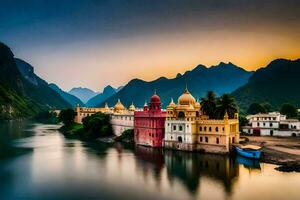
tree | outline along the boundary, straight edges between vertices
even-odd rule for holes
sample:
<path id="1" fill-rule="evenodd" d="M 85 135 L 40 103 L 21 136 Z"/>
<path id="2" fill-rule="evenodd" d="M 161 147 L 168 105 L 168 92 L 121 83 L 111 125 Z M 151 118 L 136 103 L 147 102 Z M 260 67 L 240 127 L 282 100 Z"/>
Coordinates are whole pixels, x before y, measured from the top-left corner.
<path id="1" fill-rule="evenodd" d="M 201 109 L 203 113 L 209 116 L 209 118 L 214 118 L 216 114 L 215 111 L 216 113 L 216 94 L 212 91 L 208 91 L 208 92 L 206 96 L 206 97 L 201 99 Z"/>
<path id="2" fill-rule="evenodd" d="M 281 106 L 280 113 L 285 115 L 289 118 L 293 118 L 297 117 L 298 113 L 296 108 L 292 105 L 287 103 L 285 104 L 284 104 Z"/>
<path id="3" fill-rule="evenodd" d="M 82 119 L 84 129 L 87 134 L 86 137 L 89 138 L 97 138 L 105 136 L 112 135 L 113 134 L 112 127 L 110 121 L 110 116 L 106 114 L 100 112 L 86 117 Z"/>
<path id="4" fill-rule="evenodd" d="M 59 121 L 64 123 L 65 126 L 69 126 L 73 124 L 74 123 L 74 119 L 76 115 L 76 112 L 72 109 L 63 109 L 65 110 L 61 110 L 61 112 L 60 112 L 58 117 Z"/>
<path id="5" fill-rule="evenodd" d="M 254 114 L 261 113 L 265 113 L 267 112 L 266 108 L 261 105 L 262 104 L 256 103 L 252 103 L 249 107 L 247 111 L 248 114 Z"/>
<path id="6" fill-rule="evenodd" d="M 265 102 L 260 104 L 263 108 L 264 106 L 264 108 L 267 113 L 272 111 L 272 106 L 269 102 Z"/>
<path id="7" fill-rule="evenodd" d="M 222 119 L 227 111 L 227 114 L 228 112 L 229 118 L 234 118 L 235 113 L 239 112 L 238 111 L 238 107 L 236 103 L 234 98 L 228 94 L 223 94 L 219 99 L 218 97 L 216 112 L 217 119 L 218 118 Z"/>

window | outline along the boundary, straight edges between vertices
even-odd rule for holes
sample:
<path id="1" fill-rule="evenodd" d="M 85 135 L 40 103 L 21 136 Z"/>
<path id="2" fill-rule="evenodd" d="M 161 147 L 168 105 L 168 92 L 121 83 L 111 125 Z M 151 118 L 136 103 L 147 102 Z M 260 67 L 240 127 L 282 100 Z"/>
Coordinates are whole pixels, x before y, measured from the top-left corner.
<path id="1" fill-rule="evenodd" d="M 178 142 L 182 142 L 182 137 L 180 135 L 178 138 Z"/>
<path id="2" fill-rule="evenodd" d="M 200 138 L 200 142 L 202 142 L 203 141 L 201 136 Z"/>
<path id="3" fill-rule="evenodd" d="M 205 142 L 208 143 L 208 137 L 205 137 Z"/>
<path id="4" fill-rule="evenodd" d="M 263 123 L 263 126 L 265 126 L 265 123 Z"/>
<path id="5" fill-rule="evenodd" d="M 209 126 L 209 132 L 213 131 L 212 130 L 211 126 L 210 128 Z"/>
<path id="6" fill-rule="evenodd" d="M 175 132 L 176 130 L 176 126 L 174 124 L 173 129 Z"/>
<path id="7" fill-rule="evenodd" d="M 200 125 L 199 131 L 202 131 L 202 127 Z"/>
<path id="8" fill-rule="evenodd" d="M 182 132 L 183 128 L 180 124 L 179 129 L 180 132 L 181 130 Z"/>
<path id="9" fill-rule="evenodd" d="M 215 130 L 217 133 L 219 131 L 218 127 L 216 127 Z"/>
<path id="10" fill-rule="evenodd" d="M 204 131 L 208 130 L 207 129 L 206 125 L 204 128 Z"/>
<path id="11" fill-rule="evenodd" d="M 260 125 L 259 121 L 257 124 L 258 128 Z"/>
<path id="12" fill-rule="evenodd" d="M 223 126 L 222 129 L 223 133 L 225 129 L 224 128 Z"/>
<path id="13" fill-rule="evenodd" d="M 270 127 L 273 127 L 273 125 L 274 124 L 270 123 Z"/>
<path id="14" fill-rule="evenodd" d="M 219 144 L 219 138 L 216 138 L 216 143 Z"/>

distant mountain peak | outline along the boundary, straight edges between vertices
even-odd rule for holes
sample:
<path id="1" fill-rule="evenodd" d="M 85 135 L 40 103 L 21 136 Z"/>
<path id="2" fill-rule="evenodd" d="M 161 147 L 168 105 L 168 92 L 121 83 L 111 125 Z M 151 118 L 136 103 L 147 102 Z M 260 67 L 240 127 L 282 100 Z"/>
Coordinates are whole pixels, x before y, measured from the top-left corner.
<path id="1" fill-rule="evenodd" d="M 75 87 L 71 89 L 68 93 L 73 95 L 80 99 L 83 103 L 87 103 L 87 101 L 97 95 L 99 93 L 94 92 L 94 91 L 88 88 L 82 87 Z"/>

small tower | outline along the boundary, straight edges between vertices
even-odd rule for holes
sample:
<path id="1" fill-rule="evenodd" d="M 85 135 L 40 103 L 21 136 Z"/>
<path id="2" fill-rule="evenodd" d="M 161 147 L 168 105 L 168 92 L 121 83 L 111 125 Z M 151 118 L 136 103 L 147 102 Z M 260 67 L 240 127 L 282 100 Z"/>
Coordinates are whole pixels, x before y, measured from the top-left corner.
<path id="1" fill-rule="evenodd" d="M 148 111 L 148 105 L 146 100 L 145 102 L 143 110 L 145 111 Z"/>

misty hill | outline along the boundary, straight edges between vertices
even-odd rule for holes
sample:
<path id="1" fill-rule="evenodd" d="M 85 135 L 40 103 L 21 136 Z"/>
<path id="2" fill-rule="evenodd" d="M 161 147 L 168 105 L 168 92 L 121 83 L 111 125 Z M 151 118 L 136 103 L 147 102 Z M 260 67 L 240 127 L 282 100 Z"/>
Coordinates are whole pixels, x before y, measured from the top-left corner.
<path id="1" fill-rule="evenodd" d="M 80 99 L 83 103 L 87 103 L 87 101 L 97 95 L 99 93 L 97 93 L 92 90 L 88 88 L 76 87 L 77 88 L 72 88 L 68 93 L 73 95 Z"/>
<path id="2" fill-rule="evenodd" d="M 296 60 L 277 59 L 273 61 L 268 65 L 264 68 L 258 69 L 249 79 L 248 83 L 238 89 L 232 93 L 238 102 L 241 109 L 246 110 L 250 104 L 255 102 L 259 103 L 268 102 L 272 105 L 274 109 L 278 109 L 283 103 L 290 103 L 300 108 L 300 90 L 299 86 L 300 68 L 300 59 Z"/>
<path id="3" fill-rule="evenodd" d="M 56 91 L 58 93 L 59 93 L 62 98 L 66 101 L 73 107 L 75 107 L 78 103 L 81 106 L 85 106 L 85 105 L 80 99 L 75 96 L 64 91 L 55 84 L 54 83 L 50 83 L 52 84 L 49 84 L 49 87 Z"/>
<path id="4" fill-rule="evenodd" d="M 170 98 L 172 97 L 176 100 L 182 93 L 187 84 L 190 91 L 194 96 L 196 98 L 200 98 L 204 96 L 208 90 L 213 90 L 218 94 L 229 93 L 241 86 L 245 84 L 252 73 L 245 70 L 230 63 L 225 63 L 221 62 L 219 65 L 208 68 L 203 65 L 199 65 L 191 71 L 186 71 L 183 75 L 179 74 L 174 79 L 169 79 L 162 77 L 154 81 L 148 82 L 138 79 L 133 79 L 117 93 L 106 100 L 109 104 L 109 106 L 113 106 L 119 97 L 127 107 L 133 101 L 136 106 L 141 107 L 143 106 L 145 101 L 149 99 L 155 89 L 160 96 L 164 107 L 170 102 Z M 103 102 L 102 104 L 97 106 L 103 106 Z"/>
<path id="5" fill-rule="evenodd" d="M 107 86 L 103 89 L 103 92 L 97 95 L 89 100 L 88 101 L 86 104 L 87 107 L 94 107 L 102 103 L 107 99 L 113 95 L 115 94 L 123 88 L 121 87 L 120 87 L 116 89 L 109 85 Z"/>
<path id="6" fill-rule="evenodd" d="M 32 116 L 40 111 L 55 108 L 60 108 L 71 107 L 66 101 L 61 98 L 59 94 L 50 88 L 49 88 L 47 83 L 34 74 L 33 67 L 24 61 L 19 59 L 15 59 L 13 54 L 9 47 L 4 44 L 0 42 L 0 112 L 0 119 L 7 119 L 19 117 L 23 117 Z"/>

